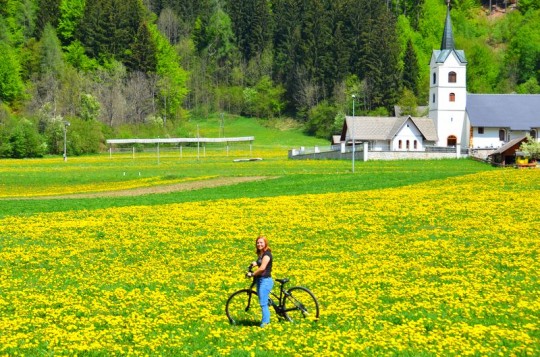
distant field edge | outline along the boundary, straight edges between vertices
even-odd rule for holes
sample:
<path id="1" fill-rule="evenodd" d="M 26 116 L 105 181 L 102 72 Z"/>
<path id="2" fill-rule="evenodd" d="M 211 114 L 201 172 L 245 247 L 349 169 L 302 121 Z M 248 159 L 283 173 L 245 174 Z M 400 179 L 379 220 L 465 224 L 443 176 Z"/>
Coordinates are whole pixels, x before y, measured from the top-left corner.
<path id="1" fill-rule="evenodd" d="M 159 185 L 148 187 L 142 187 L 131 189 L 86 193 L 67 194 L 46 196 L 16 197 L 0 198 L 0 201 L 27 200 L 46 200 L 69 199 L 94 198 L 113 197 L 126 197 L 141 196 L 155 194 L 161 194 L 175 192 L 187 191 L 233 185 L 248 182 L 252 182 L 278 178 L 280 176 L 245 176 L 243 177 L 222 177 L 164 185 Z"/>

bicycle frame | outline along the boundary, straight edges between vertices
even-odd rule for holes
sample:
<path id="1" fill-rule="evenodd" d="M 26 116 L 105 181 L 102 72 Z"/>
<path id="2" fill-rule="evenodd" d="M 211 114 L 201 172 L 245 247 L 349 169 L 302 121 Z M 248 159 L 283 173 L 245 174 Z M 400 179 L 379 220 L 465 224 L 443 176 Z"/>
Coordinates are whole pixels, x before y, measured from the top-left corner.
<path id="1" fill-rule="evenodd" d="M 279 296 L 271 290 L 269 297 L 269 305 L 271 305 L 279 316 L 286 317 L 285 312 L 295 310 L 295 308 L 285 310 L 285 299 L 289 294 L 285 290 L 285 285 L 289 280 L 275 279 L 280 285 L 279 292 Z M 254 278 L 249 288 L 250 292 L 256 290 L 254 288 L 256 284 L 256 280 Z M 247 307 L 246 308 L 246 312 L 250 308 L 251 304 L 252 294 L 250 294 Z"/>

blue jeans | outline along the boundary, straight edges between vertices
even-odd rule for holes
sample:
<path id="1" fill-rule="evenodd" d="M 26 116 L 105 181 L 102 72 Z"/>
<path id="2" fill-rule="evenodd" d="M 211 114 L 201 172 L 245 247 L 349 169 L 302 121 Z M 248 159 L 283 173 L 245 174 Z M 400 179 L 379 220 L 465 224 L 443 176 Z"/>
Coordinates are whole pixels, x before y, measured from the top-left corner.
<path id="1" fill-rule="evenodd" d="M 265 278 L 259 278 L 257 281 L 257 290 L 260 304 L 262 312 L 262 319 L 261 326 L 270 323 L 270 312 L 269 308 L 268 303 L 270 292 L 272 290 L 274 283 L 273 279 L 269 277 Z"/>

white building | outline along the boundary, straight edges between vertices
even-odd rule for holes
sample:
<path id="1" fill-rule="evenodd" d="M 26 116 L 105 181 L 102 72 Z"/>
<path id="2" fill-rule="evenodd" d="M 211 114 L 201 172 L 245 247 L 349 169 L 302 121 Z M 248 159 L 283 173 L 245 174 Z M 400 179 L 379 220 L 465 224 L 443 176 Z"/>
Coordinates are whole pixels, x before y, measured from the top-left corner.
<path id="1" fill-rule="evenodd" d="M 369 150 L 380 151 L 425 151 L 425 145 L 434 145 L 437 140 L 436 130 L 433 121 L 428 118 L 398 117 L 355 117 L 347 116 L 345 122 L 344 129 L 342 135 L 342 142 L 362 142 L 369 141 Z"/>
<path id="2" fill-rule="evenodd" d="M 479 150 L 481 149 L 494 150 L 517 138 L 522 138 L 529 133 L 535 140 L 540 140 L 540 94 L 523 95 L 515 94 L 467 94 L 467 62 L 464 52 L 455 48 L 449 7 L 448 9 L 440 49 L 432 52 L 430 67 L 429 118 L 401 118 L 346 117 L 341 136 L 341 142 L 349 142 L 354 136 L 355 142 L 369 142 L 370 150 L 390 150 L 395 151 L 404 150 L 408 151 L 423 150 L 427 147 L 454 147 L 459 146 L 463 149 Z M 486 151 L 485 156 L 491 152 Z"/>

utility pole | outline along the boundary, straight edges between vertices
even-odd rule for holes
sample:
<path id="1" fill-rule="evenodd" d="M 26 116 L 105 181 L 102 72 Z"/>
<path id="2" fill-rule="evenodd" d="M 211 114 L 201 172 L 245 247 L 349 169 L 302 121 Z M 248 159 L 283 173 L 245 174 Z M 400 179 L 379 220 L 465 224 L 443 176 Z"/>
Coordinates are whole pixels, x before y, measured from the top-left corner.
<path id="1" fill-rule="evenodd" d="M 70 126 L 70 122 L 68 121 L 64 121 L 63 124 L 64 143 L 63 152 L 63 159 L 65 163 L 67 160 L 67 127 Z"/>
<path id="2" fill-rule="evenodd" d="M 351 130 L 352 146 L 352 171 L 354 174 L 355 170 L 355 136 L 354 132 L 355 112 L 355 101 L 356 95 L 354 94 L 352 95 L 353 105 L 353 115 L 351 124 L 352 124 Z"/>

